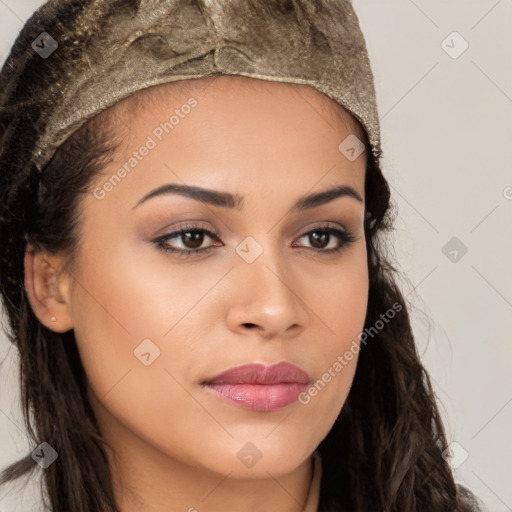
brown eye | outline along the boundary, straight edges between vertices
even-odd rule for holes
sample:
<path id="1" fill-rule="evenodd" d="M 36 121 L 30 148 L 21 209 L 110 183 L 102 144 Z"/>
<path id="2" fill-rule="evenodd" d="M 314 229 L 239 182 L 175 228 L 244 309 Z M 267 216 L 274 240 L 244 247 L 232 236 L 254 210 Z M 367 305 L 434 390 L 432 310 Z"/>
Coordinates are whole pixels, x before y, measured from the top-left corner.
<path id="1" fill-rule="evenodd" d="M 309 233 L 309 239 L 312 243 L 312 246 L 317 249 L 323 249 L 327 245 L 331 238 L 331 233 L 324 231 L 317 231 Z"/>
<path id="2" fill-rule="evenodd" d="M 188 256 L 200 254 L 216 246 L 212 245 L 202 247 L 208 238 L 215 240 L 219 240 L 219 234 L 198 226 L 186 226 L 178 230 L 158 237 L 152 241 L 162 250 L 166 252 L 174 253 L 180 256 Z M 169 242 L 175 239 L 181 246 L 175 247 L 176 242 L 172 243 Z"/>
<path id="3" fill-rule="evenodd" d="M 359 238 L 351 233 L 328 225 L 315 228 L 305 233 L 298 238 L 300 239 L 306 238 L 310 244 L 312 249 L 319 253 L 327 253 L 340 252 L 350 244 Z"/>
<path id="4" fill-rule="evenodd" d="M 191 249 L 195 249 L 199 248 L 202 244 L 204 240 L 204 233 L 200 231 L 188 231 L 180 233 L 181 239 L 186 247 Z"/>

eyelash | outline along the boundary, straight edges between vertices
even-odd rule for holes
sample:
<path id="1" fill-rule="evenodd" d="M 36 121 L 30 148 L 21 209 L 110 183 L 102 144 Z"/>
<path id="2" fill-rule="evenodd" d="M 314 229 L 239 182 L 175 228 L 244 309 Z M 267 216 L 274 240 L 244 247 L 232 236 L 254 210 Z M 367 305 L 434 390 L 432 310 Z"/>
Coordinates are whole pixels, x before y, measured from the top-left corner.
<path id="1" fill-rule="evenodd" d="M 156 244 L 159 249 L 167 253 L 173 253 L 180 257 L 198 256 L 203 253 L 216 247 L 214 246 L 198 249 L 177 249 L 169 247 L 164 243 L 168 240 L 178 238 L 183 234 L 192 232 L 196 233 L 199 232 L 206 233 L 210 238 L 219 240 L 220 234 L 215 231 L 204 228 L 197 225 L 186 225 L 178 230 L 155 238 L 152 242 Z M 350 232 L 335 228 L 327 224 L 322 224 L 304 233 L 297 238 L 300 239 L 312 233 L 318 232 L 327 233 L 337 236 L 341 241 L 341 245 L 333 249 L 311 249 L 318 253 L 331 254 L 340 253 L 352 243 L 358 240 L 357 236 Z"/>

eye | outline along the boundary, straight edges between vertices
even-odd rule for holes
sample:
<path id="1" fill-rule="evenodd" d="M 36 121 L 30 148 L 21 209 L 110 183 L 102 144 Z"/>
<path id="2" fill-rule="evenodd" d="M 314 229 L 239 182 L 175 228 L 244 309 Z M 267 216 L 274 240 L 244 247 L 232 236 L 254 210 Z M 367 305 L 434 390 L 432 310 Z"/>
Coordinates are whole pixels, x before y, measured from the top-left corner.
<path id="1" fill-rule="evenodd" d="M 334 227 L 328 224 L 324 224 L 306 232 L 299 237 L 299 240 L 305 238 L 311 243 L 312 249 L 319 253 L 333 253 L 340 252 L 352 243 L 359 239 L 351 232 Z"/>
<path id="2" fill-rule="evenodd" d="M 156 238 L 153 241 L 159 248 L 165 252 L 174 253 L 180 256 L 189 256 L 193 254 L 196 255 L 207 251 L 213 248 L 213 245 L 206 247 L 200 247 L 204 244 L 205 238 L 210 238 L 218 240 L 220 235 L 216 232 L 196 225 L 187 225 L 173 232 Z M 184 248 L 178 248 L 170 246 L 167 242 L 177 238 Z"/>

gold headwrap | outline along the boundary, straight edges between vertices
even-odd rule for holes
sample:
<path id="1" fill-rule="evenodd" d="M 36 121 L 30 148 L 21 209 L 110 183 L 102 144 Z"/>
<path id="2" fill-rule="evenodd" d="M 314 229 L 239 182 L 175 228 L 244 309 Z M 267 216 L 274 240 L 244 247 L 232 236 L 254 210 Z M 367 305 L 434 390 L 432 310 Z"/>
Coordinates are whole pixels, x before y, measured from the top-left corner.
<path id="1" fill-rule="evenodd" d="M 32 166 L 41 172 L 59 146 L 88 119 L 124 98 L 142 89 L 162 83 L 219 74 L 238 75 L 273 81 L 308 85 L 332 98 L 355 116 L 366 130 L 376 164 L 380 169 L 380 131 L 373 77 L 365 42 L 357 17 L 349 0 L 50 0 L 29 19 L 18 37 L 0 74 L 0 165 L 14 165 L 21 170 Z"/>

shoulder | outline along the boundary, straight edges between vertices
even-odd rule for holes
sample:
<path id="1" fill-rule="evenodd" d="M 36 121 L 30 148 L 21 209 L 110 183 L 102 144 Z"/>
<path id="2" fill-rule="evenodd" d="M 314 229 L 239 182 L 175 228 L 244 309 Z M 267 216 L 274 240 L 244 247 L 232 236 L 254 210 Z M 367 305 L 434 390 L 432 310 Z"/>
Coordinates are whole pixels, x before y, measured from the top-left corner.
<path id="1" fill-rule="evenodd" d="M 461 484 L 456 484 L 458 493 L 460 496 L 463 502 L 468 508 L 472 512 L 487 512 L 484 507 L 484 506 L 480 499 L 470 490 L 466 487 Z"/>

